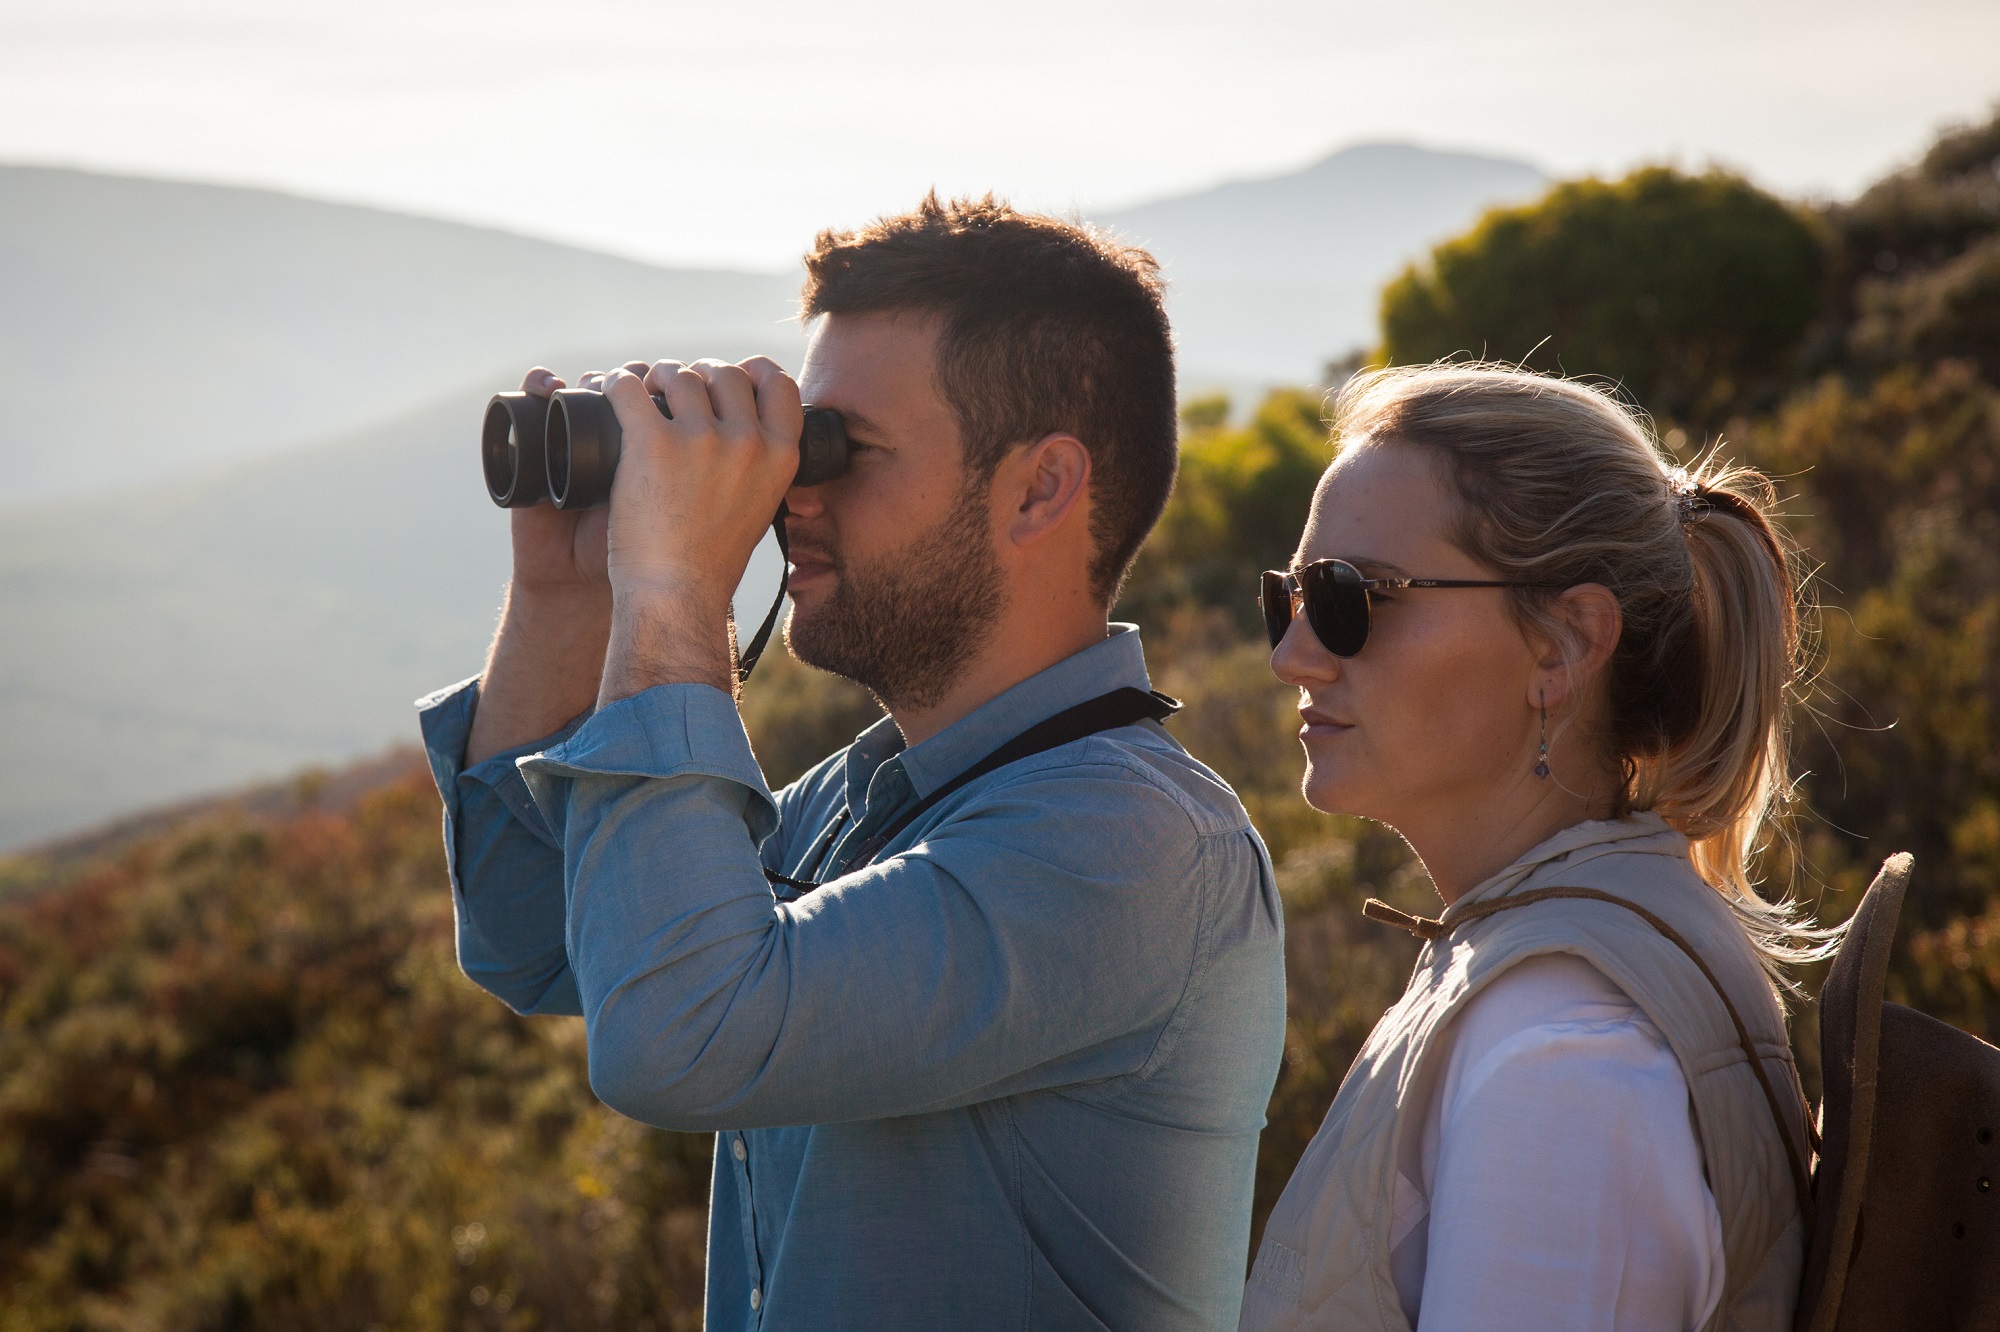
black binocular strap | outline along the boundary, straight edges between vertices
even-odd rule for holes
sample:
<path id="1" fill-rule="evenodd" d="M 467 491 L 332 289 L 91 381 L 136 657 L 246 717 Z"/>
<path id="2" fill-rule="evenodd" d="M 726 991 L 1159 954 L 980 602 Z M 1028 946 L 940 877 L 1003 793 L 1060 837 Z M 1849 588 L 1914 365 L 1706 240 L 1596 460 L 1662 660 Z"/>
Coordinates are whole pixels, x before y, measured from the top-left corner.
<path id="1" fill-rule="evenodd" d="M 768 644 L 788 591 L 789 573 L 789 545 L 784 521 L 789 515 L 788 508 L 782 500 L 772 524 L 772 530 L 777 540 L 781 556 L 781 572 L 778 592 L 761 625 L 747 647 L 738 648 L 737 679 L 739 685 L 747 680 Z"/>
<path id="2" fill-rule="evenodd" d="M 834 878 L 868 862 L 887 844 L 933 807 L 968 784 L 1007 765 L 1092 735 L 1149 720 L 1163 722 L 1181 708 L 1181 702 L 1160 692 L 1124 687 L 1088 700 L 1031 726 L 908 808 L 872 836 L 837 868 Z M 766 870 L 769 881 L 805 894 L 815 890 L 824 881 L 817 877 L 838 836 L 852 815 L 844 805 L 810 857 L 812 879 L 794 878 Z"/>

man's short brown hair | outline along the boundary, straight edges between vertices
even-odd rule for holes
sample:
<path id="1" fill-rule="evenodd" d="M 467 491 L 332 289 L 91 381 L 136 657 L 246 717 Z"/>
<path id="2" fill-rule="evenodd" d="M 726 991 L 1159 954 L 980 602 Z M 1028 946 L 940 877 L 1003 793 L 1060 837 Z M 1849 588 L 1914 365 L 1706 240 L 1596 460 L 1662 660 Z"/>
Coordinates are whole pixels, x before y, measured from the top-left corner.
<path id="1" fill-rule="evenodd" d="M 1075 435 L 1090 452 L 1093 558 L 1089 572 L 1093 590 L 1109 604 L 1136 552 L 1164 509 L 1177 468 L 1177 425 L 1172 345 L 1157 262 L 1141 248 L 1125 245 L 1076 222 L 1018 211 L 993 197 L 941 202 L 933 191 L 913 212 L 879 220 L 857 231 L 822 231 L 807 256 L 803 316 L 908 311 L 939 319 L 938 388 L 959 422 L 968 479 L 984 483 L 1013 448 L 1058 431 Z"/>

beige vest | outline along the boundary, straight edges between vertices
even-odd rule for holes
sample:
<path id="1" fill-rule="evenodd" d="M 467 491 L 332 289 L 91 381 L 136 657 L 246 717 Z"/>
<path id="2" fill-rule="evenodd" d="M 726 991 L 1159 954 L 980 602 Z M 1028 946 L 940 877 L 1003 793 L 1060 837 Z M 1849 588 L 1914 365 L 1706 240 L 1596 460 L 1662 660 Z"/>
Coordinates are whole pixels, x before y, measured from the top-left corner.
<path id="1" fill-rule="evenodd" d="M 1803 1232 L 1790 1158 L 1728 1012 L 1700 971 L 1679 948 L 1630 910 L 1598 900 L 1549 900 L 1473 920 L 1423 948 L 1407 992 L 1374 1028 L 1271 1215 L 1246 1289 L 1241 1332 L 1301 1329 L 1376 1329 L 1409 1332 L 1389 1266 L 1399 1134 L 1420 1130 L 1421 1102 L 1414 1097 L 1432 1040 L 1473 996 L 1509 967 L 1538 953 L 1572 953 L 1591 963 L 1621 988 L 1664 1034 L 1689 1084 L 1706 1177 L 1720 1217 L 1726 1268 L 1723 1299 L 1702 1332 L 1780 1332 L 1791 1327 L 1803 1256 Z M 1782 1013 L 1742 929 L 1722 897 L 1693 872 L 1685 840 L 1652 814 L 1580 824 L 1557 835 L 1453 905 L 1442 917 L 1448 927 L 1473 903 L 1548 886 L 1593 888 L 1639 904 L 1669 923 L 1703 958 L 1735 1003 L 1788 1116 L 1787 1130 L 1802 1151 L 1805 1129 Z"/>

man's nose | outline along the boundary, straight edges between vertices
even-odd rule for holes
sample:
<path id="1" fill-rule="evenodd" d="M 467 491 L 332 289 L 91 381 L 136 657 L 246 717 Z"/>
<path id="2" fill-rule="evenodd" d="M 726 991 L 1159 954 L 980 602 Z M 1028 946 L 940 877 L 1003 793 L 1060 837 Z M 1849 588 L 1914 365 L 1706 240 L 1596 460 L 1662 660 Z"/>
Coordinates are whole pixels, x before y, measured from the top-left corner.
<path id="1" fill-rule="evenodd" d="M 794 486 L 788 490 L 785 499 L 786 508 L 792 515 L 805 519 L 817 517 L 824 513 L 823 487 L 819 486 Z"/>

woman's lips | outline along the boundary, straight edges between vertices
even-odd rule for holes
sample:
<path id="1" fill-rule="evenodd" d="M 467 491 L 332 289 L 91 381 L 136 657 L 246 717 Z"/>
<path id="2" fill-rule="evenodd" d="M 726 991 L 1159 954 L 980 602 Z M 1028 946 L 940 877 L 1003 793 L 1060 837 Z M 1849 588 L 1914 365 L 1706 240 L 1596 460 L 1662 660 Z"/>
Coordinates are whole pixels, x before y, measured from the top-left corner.
<path id="1" fill-rule="evenodd" d="M 1328 738 L 1353 729 L 1351 725 L 1337 720 L 1321 712 L 1311 709 L 1300 709 L 1302 724 L 1299 735 L 1302 740 L 1317 738 Z"/>

